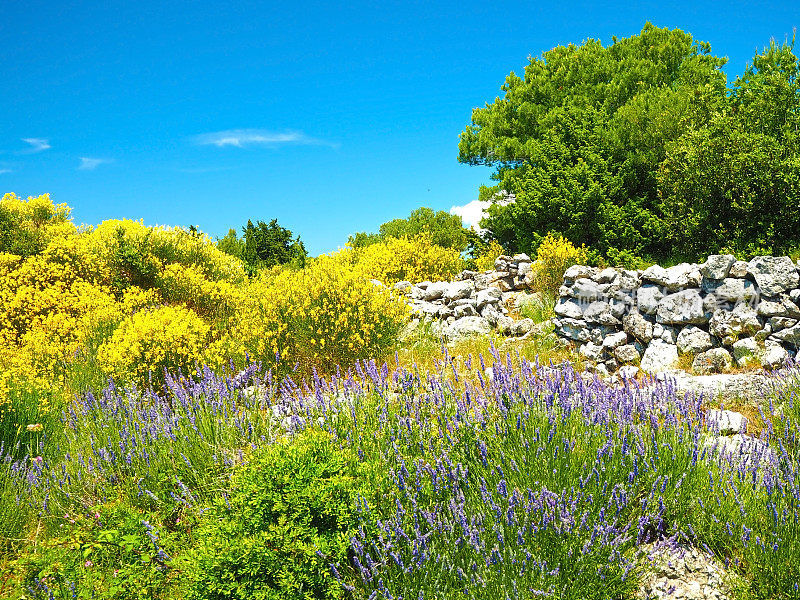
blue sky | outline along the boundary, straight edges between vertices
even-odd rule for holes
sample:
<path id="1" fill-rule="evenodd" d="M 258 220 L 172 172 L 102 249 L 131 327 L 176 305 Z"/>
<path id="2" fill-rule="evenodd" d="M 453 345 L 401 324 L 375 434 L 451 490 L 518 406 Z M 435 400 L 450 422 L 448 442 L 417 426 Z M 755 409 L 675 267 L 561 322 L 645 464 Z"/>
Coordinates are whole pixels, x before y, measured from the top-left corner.
<path id="1" fill-rule="evenodd" d="M 406 215 L 422 205 L 445 211 L 476 199 L 479 185 L 489 182 L 490 169 L 461 165 L 456 161 L 458 135 L 469 122 L 471 109 L 495 98 L 508 71 L 521 72 L 528 59 L 559 44 L 637 34 L 648 19 L 658 26 L 678 27 L 711 44 L 713 53 L 727 57 L 730 81 L 773 36 L 780 42 L 800 24 L 799 2 L 560 2 L 357 2 L 347 3 L 279 2 L 55 2 L 3 2 L 0 6 L 0 77 L 0 191 L 26 196 L 50 192 L 54 201 L 72 205 L 75 222 L 93 224 L 111 218 L 144 219 L 145 224 L 194 225 L 216 237 L 253 219 L 273 219 L 301 236 L 312 255 L 337 249 L 355 231 L 375 231 L 382 222 Z"/>

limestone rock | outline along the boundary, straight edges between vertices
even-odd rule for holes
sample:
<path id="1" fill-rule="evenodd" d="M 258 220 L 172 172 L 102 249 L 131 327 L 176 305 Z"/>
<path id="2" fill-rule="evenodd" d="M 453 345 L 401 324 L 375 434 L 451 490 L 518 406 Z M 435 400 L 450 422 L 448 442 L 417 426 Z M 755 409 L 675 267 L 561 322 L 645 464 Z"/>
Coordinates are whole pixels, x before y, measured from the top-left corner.
<path id="1" fill-rule="evenodd" d="M 404 292 L 408 292 L 413 286 L 412 282 L 406 281 L 400 281 L 395 283 L 392 287 L 395 291 Z"/>
<path id="2" fill-rule="evenodd" d="M 456 320 L 447 326 L 443 331 L 444 337 L 449 341 L 456 341 L 478 335 L 486 335 L 491 331 L 491 327 L 488 321 L 484 318 L 476 316 L 467 316 Z"/>
<path id="3" fill-rule="evenodd" d="M 618 281 L 616 282 L 620 289 L 627 290 L 632 290 L 639 287 L 641 284 L 641 278 L 639 272 L 631 270 L 622 270 L 618 272 L 620 276 Z"/>
<path id="4" fill-rule="evenodd" d="M 798 324 L 798 320 L 786 317 L 773 317 L 769 319 L 768 324 L 772 333 L 774 333 L 785 329 L 793 327 Z"/>
<path id="5" fill-rule="evenodd" d="M 453 315 L 458 319 L 463 317 L 474 316 L 478 314 L 475 308 L 474 304 L 464 304 L 453 307 Z"/>
<path id="6" fill-rule="evenodd" d="M 734 411 L 715 409 L 707 411 L 706 418 L 706 423 L 708 428 L 713 432 L 723 436 L 744 433 L 746 433 L 748 420 L 743 414 Z"/>
<path id="7" fill-rule="evenodd" d="M 625 364 L 635 363 L 639 361 L 641 357 L 639 352 L 633 344 L 625 344 L 614 349 L 614 355 L 618 362 Z"/>
<path id="8" fill-rule="evenodd" d="M 762 326 L 758 319 L 756 311 L 752 308 L 746 305 L 738 305 L 731 311 L 719 310 L 715 311 L 709 323 L 709 332 L 722 341 L 723 345 L 730 345 L 741 337 L 748 337 L 753 335 L 760 330 Z"/>
<path id="9" fill-rule="evenodd" d="M 534 321 L 529 318 L 524 318 L 516 321 L 515 323 L 514 332 L 513 332 L 515 336 L 523 336 L 529 333 L 533 330 L 534 326 Z"/>
<path id="10" fill-rule="evenodd" d="M 696 354 L 713 348 L 713 341 L 710 334 L 695 326 L 689 325 L 681 330 L 677 338 L 677 345 L 679 352 L 683 354 L 688 353 Z"/>
<path id="11" fill-rule="evenodd" d="M 774 369 L 782 367 L 790 357 L 788 351 L 780 345 L 776 344 L 767 344 L 764 351 L 761 355 L 760 359 L 762 367 L 766 369 Z"/>
<path id="12" fill-rule="evenodd" d="M 554 320 L 556 333 L 562 336 L 578 342 L 585 342 L 591 340 L 591 333 L 589 328 L 585 321 L 567 318 Z"/>
<path id="13" fill-rule="evenodd" d="M 579 265 L 574 265 L 567 269 L 564 274 L 564 279 L 568 281 L 576 281 L 583 278 L 591 278 L 597 274 L 598 270 L 594 267 Z"/>
<path id="14" fill-rule="evenodd" d="M 708 256 L 707 261 L 700 266 L 700 271 L 705 278 L 719 280 L 727 278 L 731 267 L 737 259 L 732 255 L 714 255 Z"/>
<path id="15" fill-rule="evenodd" d="M 579 350 L 580 354 L 586 358 L 591 361 L 599 361 L 602 356 L 603 352 L 603 347 L 595 344 L 590 341 L 582 345 Z"/>
<path id="16" fill-rule="evenodd" d="M 653 324 L 647 320 L 639 312 L 631 312 L 623 318 L 623 328 L 625 332 L 639 340 L 647 345 L 653 338 Z"/>
<path id="17" fill-rule="evenodd" d="M 723 565 L 710 553 L 686 546 L 675 546 L 666 542 L 644 545 L 642 549 L 645 555 L 642 566 L 643 573 L 641 586 L 635 598 L 645 600 L 729 600 L 728 575 Z"/>
<path id="18" fill-rule="evenodd" d="M 495 304 L 488 304 L 480 311 L 480 315 L 484 318 L 489 322 L 491 326 L 496 326 L 498 321 L 502 314 L 497 308 Z"/>
<path id="19" fill-rule="evenodd" d="M 706 440 L 704 444 L 711 452 L 713 456 L 723 460 L 728 460 L 735 464 L 754 465 L 758 460 L 758 463 L 771 462 L 776 460 L 776 455 L 768 443 L 753 437 L 741 434 L 736 434 L 729 436 L 714 437 Z"/>
<path id="20" fill-rule="evenodd" d="M 442 298 L 449 285 L 449 282 L 432 282 L 424 288 L 424 294 L 422 295 L 422 299 L 428 302 Z"/>
<path id="21" fill-rule="evenodd" d="M 754 284 L 750 280 L 730 278 L 719 280 L 704 279 L 702 283 L 702 289 L 705 293 L 713 295 L 716 300 L 720 302 L 731 302 L 735 303 L 748 302 L 755 298 L 758 292 Z"/>
<path id="22" fill-rule="evenodd" d="M 599 323 L 605 325 L 620 325 L 621 323 L 611 312 L 611 308 L 608 302 L 598 300 L 598 301 L 593 302 L 583 311 L 583 318 L 590 323 Z"/>
<path id="23" fill-rule="evenodd" d="M 747 276 L 748 270 L 748 263 L 744 261 L 735 261 L 731 266 L 729 273 L 729 277 L 736 278 L 743 278 Z"/>
<path id="24" fill-rule="evenodd" d="M 602 270 L 593 277 L 593 280 L 598 283 L 613 283 L 620 278 L 620 273 L 615 269 L 610 267 Z"/>
<path id="25" fill-rule="evenodd" d="M 444 291 L 442 296 L 445 303 L 449 303 L 453 301 L 470 297 L 474 289 L 474 284 L 472 280 L 466 280 L 462 281 L 455 281 L 448 284 Z"/>
<path id="26" fill-rule="evenodd" d="M 657 322 L 668 324 L 699 324 L 708 322 L 709 316 L 704 310 L 702 298 L 698 289 L 687 289 L 664 297 L 658 305 L 656 316 Z"/>
<path id="27" fill-rule="evenodd" d="M 411 306 L 412 312 L 415 314 L 422 316 L 427 315 L 434 316 L 438 314 L 441 308 L 441 304 L 435 304 L 431 302 L 421 301 L 414 301 Z"/>
<path id="28" fill-rule="evenodd" d="M 506 336 L 513 335 L 513 331 L 515 326 L 515 321 L 511 317 L 505 316 L 500 316 L 497 321 L 496 325 L 498 332 Z"/>
<path id="29" fill-rule="evenodd" d="M 489 304 L 499 304 L 502 293 L 499 289 L 491 287 L 477 291 L 475 299 L 477 310 L 481 310 Z M 564 316 L 570 316 L 569 314 Z"/>
<path id="30" fill-rule="evenodd" d="M 767 296 L 773 296 L 797 287 L 800 282 L 800 276 L 797 271 L 797 267 L 789 257 L 757 256 L 748 262 L 748 273 L 752 275 L 761 289 L 761 293 Z"/>
<path id="31" fill-rule="evenodd" d="M 674 370 L 677 366 L 678 362 L 678 351 L 676 345 L 669 344 L 659 339 L 654 339 L 648 345 L 641 360 L 640 366 L 643 371 L 653 373 L 664 371 Z"/>
<path id="32" fill-rule="evenodd" d="M 659 323 L 656 323 L 653 328 L 653 337 L 661 339 L 666 342 L 672 344 L 676 344 L 678 332 L 679 328 Z"/>
<path id="33" fill-rule="evenodd" d="M 661 301 L 665 296 L 659 287 L 651 284 L 644 284 L 638 290 L 636 300 L 639 310 L 644 313 L 650 315 L 655 314 Z"/>
<path id="34" fill-rule="evenodd" d="M 796 347 L 800 347 L 800 325 L 796 325 L 783 329 L 773 334 L 773 337 L 782 342 L 794 345 Z"/>
<path id="35" fill-rule="evenodd" d="M 730 369 L 733 364 L 733 359 L 728 351 L 723 348 L 715 348 L 699 354 L 694 359 L 692 366 L 693 372 L 700 374 L 720 373 Z"/>
<path id="36" fill-rule="evenodd" d="M 594 301 L 606 299 L 608 288 L 608 284 L 598 284 L 588 279 L 578 279 L 570 289 L 570 295 L 576 298 L 581 302 L 590 303 Z"/>
<path id="37" fill-rule="evenodd" d="M 628 339 L 628 335 L 624 332 L 619 332 L 607 336 L 604 338 L 602 346 L 609 352 L 618 347 L 627 344 Z"/>
<path id="38" fill-rule="evenodd" d="M 687 263 L 682 263 L 666 269 L 658 265 L 654 265 L 645 270 L 641 276 L 643 280 L 651 281 L 665 288 L 669 291 L 676 291 L 689 285 L 689 278 L 690 274 L 696 267 Z"/>
<path id="39" fill-rule="evenodd" d="M 634 379 L 640 371 L 639 367 L 632 365 L 626 365 L 619 368 L 618 375 L 623 379 Z"/>
<path id="40" fill-rule="evenodd" d="M 788 312 L 787 309 L 782 302 L 776 301 L 761 300 L 756 307 L 757 314 L 760 316 L 769 317 L 779 317 L 786 316 Z"/>

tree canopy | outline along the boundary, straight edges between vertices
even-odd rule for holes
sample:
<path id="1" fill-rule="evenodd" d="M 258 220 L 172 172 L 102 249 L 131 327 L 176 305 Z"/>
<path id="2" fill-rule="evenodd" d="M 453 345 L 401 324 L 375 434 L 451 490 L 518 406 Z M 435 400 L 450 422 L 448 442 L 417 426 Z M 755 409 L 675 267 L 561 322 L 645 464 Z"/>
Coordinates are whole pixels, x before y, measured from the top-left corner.
<path id="1" fill-rule="evenodd" d="M 483 226 L 509 250 L 532 252 L 548 232 L 561 234 L 576 244 L 587 244 L 613 261 L 633 255 L 659 260 L 675 259 L 677 253 L 696 255 L 731 244 L 731 234 L 751 235 L 753 231 L 737 230 L 734 223 L 743 214 L 738 199 L 760 197 L 746 211 L 754 215 L 776 196 L 797 199 L 797 119 L 799 102 L 797 64 L 791 44 L 771 45 L 728 90 L 722 67 L 727 60 L 711 54 L 710 46 L 677 29 L 658 28 L 647 22 L 640 34 L 604 46 L 593 38 L 579 45 L 560 46 L 530 59 L 522 78 L 511 72 L 501 89 L 505 95 L 472 112 L 472 122 L 460 136 L 459 161 L 494 166 L 495 186 L 481 188 L 480 199 L 492 199 L 501 190 L 515 195 L 515 203 L 493 202 Z M 781 231 L 799 224 L 792 216 L 777 221 L 776 209 L 759 221 L 759 245 L 780 247 Z M 715 204 L 724 198 L 732 211 L 711 241 L 705 237 L 712 225 Z"/>
<path id="2" fill-rule="evenodd" d="M 239 238 L 235 230 L 231 228 L 227 235 L 217 241 L 218 249 L 241 259 L 251 273 L 261 268 L 285 264 L 300 267 L 304 266 L 307 252 L 299 236 L 295 237 L 292 231 L 279 225 L 277 219 L 273 219 L 268 223 L 259 220 L 254 224 L 250 219 L 242 229 L 243 237 Z"/>
<path id="3" fill-rule="evenodd" d="M 392 238 L 415 237 L 423 233 L 430 234 L 431 242 L 439 246 L 456 250 L 463 253 L 475 239 L 475 235 L 471 230 L 464 228 L 460 217 L 443 211 L 435 211 L 427 206 L 414 210 L 406 219 L 396 219 L 383 223 L 380 227 L 378 233 L 359 232 L 349 237 L 348 244 L 355 248 L 359 248 Z"/>

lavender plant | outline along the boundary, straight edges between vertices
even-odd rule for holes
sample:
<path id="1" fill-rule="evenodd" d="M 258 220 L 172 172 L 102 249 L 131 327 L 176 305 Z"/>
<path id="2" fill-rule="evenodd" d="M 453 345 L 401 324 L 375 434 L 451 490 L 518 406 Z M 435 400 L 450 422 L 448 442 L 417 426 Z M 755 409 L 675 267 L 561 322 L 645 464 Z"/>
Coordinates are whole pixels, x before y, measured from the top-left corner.
<path id="1" fill-rule="evenodd" d="M 707 398 L 678 395 L 669 380 L 629 381 L 616 387 L 574 370 L 569 364 L 545 365 L 496 353 L 456 361 L 445 352 L 436 373 L 359 362 L 353 371 L 299 385 L 287 379 L 279 385 L 267 378 L 245 391 L 256 369 L 223 378 L 203 370 L 195 379 L 170 379 L 166 397 L 109 386 L 101 395 L 88 394 L 64 415 L 64 436 L 52 438 L 35 470 L 0 470 L 18 491 L 2 496 L 6 512 L 16 493 L 30 521 L 41 519 L 53 539 L 64 514 L 85 514 L 95 506 L 106 524 L 83 529 L 107 536 L 134 578 L 162 572 L 163 576 L 147 588 L 154 597 L 181 596 L 185 550 L 196 543 L 194 524 L 209 527 L 207 506 L 224 506 L 229 473 L 262 447 L 276 448 L 321 429 L 333 445 L 360 464 L 354 472 L 382 474 L 389 485 L 352 498 L 346 554 L 319 547 L 341 589 L 325 585 L 328 596 L 375 600 L 407 598 L 633 598 L 644 567 L 643 546 L 654 541 L 700 547 L 726 562 L 740 598 L 797 599 L 800 563 L 798 452 L 800 370 L 792 367 L 776 376 L 776 393 L 763 399 L 764 432 L 734 448 L 716 439 L 705 422 Z M 63 598 L 87 585 L 97 597 L 114 597 L 112 574 L 97 575 L 98 564 L 112 565 L 110 554 L 90 567 L 77 565 L 62 580 Z M 27 571 L 31 597 L 45 597 L 55 589 L 38 562 Z M 308 489 L 326 489 L 313 470 L 296 467 L 311 478 Z M 126 519 L 111 517 L 118 504 L 128 506 Z M 257 578 L 250 582 L 254 593 L 264 593 Z M 203 598 L 203 586 L 194 586 L 193 597 Z M 19 487 L 32 471 L 36 475 L 26 488 Z M 228 513 L 235 531 L 238 512 Z"/>

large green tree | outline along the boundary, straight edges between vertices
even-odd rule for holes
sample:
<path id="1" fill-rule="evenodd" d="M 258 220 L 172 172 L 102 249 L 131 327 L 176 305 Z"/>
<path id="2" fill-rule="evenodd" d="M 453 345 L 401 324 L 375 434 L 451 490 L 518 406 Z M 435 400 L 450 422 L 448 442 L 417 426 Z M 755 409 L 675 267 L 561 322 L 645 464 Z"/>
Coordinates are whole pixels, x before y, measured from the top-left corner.
<path id="1" fill-rule="evenodd" d="M 728 251 L 744 255 L 758 253 L 785 254 L 800 247 L 800 62 L 793 52 L 793 41 L 779 45 L 774 42 L 756 56 L 743 75 L 735 80 L 724 108 L 705 127 L 689 130 L 671 145 L 658 173 L 669 234 L 668 238 L 681 255 L 696 257 L 711 251 Z"/>
<path id="2" fill-rule="evenodd" d="M 658 170 L 670 144 L 689 131 L 704 127 L 726 102 L 725 59 L 713 56 L 708 45 L 679 30 L 662 29 L 647 23 L 640 34 L 604 46 L 593 38 L 580 45 L 559 46 L 529 60 L 522 78 L 511 72 L 501 89 L 505 95 L 472 112 L 472 124 L 460 135 L 459 156 L 460 162 L 495 166 L 494 186 L 481 188 L 481 199 L 493 199 L 500 190 L 516 195 L 513 203 L 494 202 L 483 224 L 509 250 L 532 252 L 548 232 L 560 233 L 575 243 L 589 245 L 612 259 L 624 252 L 659 259 L 672 256 L 671 244 L 665 238 L 666 223 L 658 190 Z"/>

